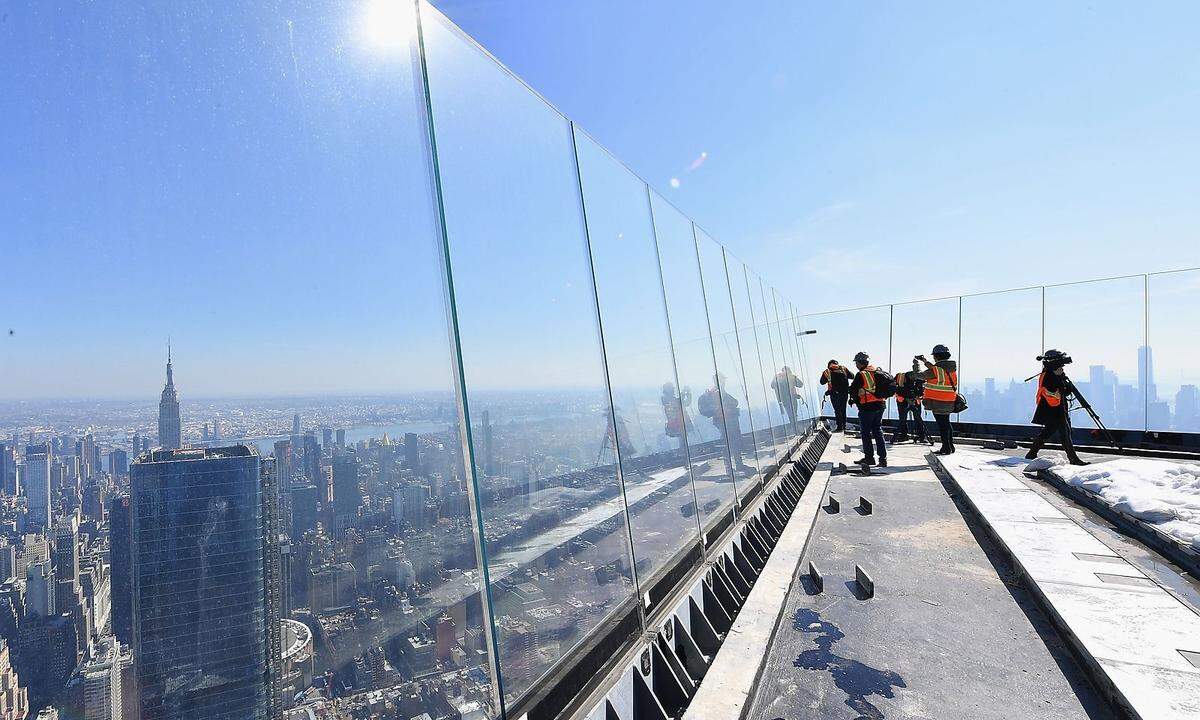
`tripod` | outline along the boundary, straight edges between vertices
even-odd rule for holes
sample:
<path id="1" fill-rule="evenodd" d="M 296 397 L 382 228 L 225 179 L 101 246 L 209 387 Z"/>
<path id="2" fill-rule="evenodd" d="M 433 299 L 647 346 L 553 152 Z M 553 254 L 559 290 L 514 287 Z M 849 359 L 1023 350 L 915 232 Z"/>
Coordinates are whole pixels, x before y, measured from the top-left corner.
<path id="1" fill-rule="evenodd" d="M 1118 450 L 1124 450 L 1121 446 L 1110 432 L 1092 406 L 1070 378 L 1063 374 L 1065 386 L 1069 393 L 1074 396 L 1078 404 L 1078 407 L 1084 409 L 1096 425 L 1105 439 L 1107 443 L 1111 445 Z"/>

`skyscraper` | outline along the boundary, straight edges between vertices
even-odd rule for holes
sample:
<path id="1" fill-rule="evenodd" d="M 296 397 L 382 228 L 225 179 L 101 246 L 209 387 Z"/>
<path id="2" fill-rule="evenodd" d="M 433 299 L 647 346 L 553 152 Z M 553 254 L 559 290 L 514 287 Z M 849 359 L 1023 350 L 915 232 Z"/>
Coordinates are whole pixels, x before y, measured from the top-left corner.
<path id="1" fill-rule="evenodd" d="M 259 456 L 252 447 L 237 445 L 219 448 L 156 450 L 141 457 L 131 467 L 131 528 L 134 659 L 141 720 L 269 720 L 272 716 L 272 661 L 269 656 L 267 624 L 273 622 L 265 581 L 269 551 L 268 519 L 264 517 L 264 488 Z"/>
<path id="2" fill-rule="evenodd" d="M 0 720 L 25 720 L 28 712 L 28 705 L 27 690 L 22 686 L 19 678 L 12 665 L 7 641 L 0 639 Z"/>
<path id="3" fill-rule="evenodd" d="M 51 526 L 51 471 L 52 457 L 49 443 L 26 446 L 25 469 L 22 481 L 27 498 L 28 522 L 27 532 L 38 530 L 47 531 Z"/>
<path id="4" fill-rule="evenodd" d="M 126 495 L 114 498 L 109 511 L 111 570 L 111 596 L 112 630 L 117 639 L 124 645 L 132 645 L 132 624 L 131 553 L 130 498 Z"/>
<path id="5" fill-rule="evenodd" d="M 158 427 L 159 447 L 168 450 L 182 448 L 180 407 L 176 390 L 173 383 L 173 370 L 169 346 L 168 348 L 168 361 L 166 367 L 167 380 L 161 395 L 159 408 Z"/>
<path id="6" fill-rule="evenodd" d="M 84 720 L 125 720 L 122 705 L 122 648 L 115 638 L 109 637 L 101 641 L 92 659 L 81 667 Z"/>
<path id="7" fill-rule="evenodd" d="M 0 492 L 10 496 L 14 496 L 18 494 L 18 489 L 16 486 L 16 477 L 15 460 L 12 447 L 4 443 L 0 443 Z"/>

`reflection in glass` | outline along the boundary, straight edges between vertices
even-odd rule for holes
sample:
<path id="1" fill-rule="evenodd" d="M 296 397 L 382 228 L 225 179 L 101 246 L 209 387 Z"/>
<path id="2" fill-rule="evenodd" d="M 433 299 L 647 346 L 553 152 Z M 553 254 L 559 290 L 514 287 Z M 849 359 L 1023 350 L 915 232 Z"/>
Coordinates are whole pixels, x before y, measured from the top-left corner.
<path id="1" fill-rule="evenodd" d="M 696 239 L 711 334 L 718 372 L 715 382 L 701 399 L 704 403 L 700 411 L 725 435 L 740 497 L 746 495 L 749 487 L 758 481 L 759 461 L 753 442 L 753 435 L 748 408 L 749 404 L 737 340 L 723 248 L 697 227 Z"/>
<path id="2" fill-rule="evenodd" d="M 1034 288 L 1014 291 L 962 297 L 962 336 L 959 357 L 965 372 L 960 374 L 961 390 L 969 405 L 969 410 L 962 414 L 962 420 L 983 423 L 1029 424 L 1035 408 L 1036 382 L 1025 382 L 1027 377 L 1040 371 L 1042 365 L 1035 359 L 1041 352 L 1042 288 Z"/>
<path id="3" fill-rule="evenodd" d="M 631 606 L 634 592 L 624 508 L 613 450 L 614 436 L 605 380 L 570 124 L 431 10 L 423 14 L 432 117 L 436 139 L 467 407 L 471 421 L 471 449 L 483 525 L 500 670 L 506 700 L 516 700 L 608 617 Z"/>
<path id="4" fill-rule="evenodd" d="M 1065 369 L 1106 426 L 1112 428 L 1145 429 L 1146 382 L 1139 380 L 1139 352 L 1145 344 L 1144 313 L 1145 279 L 1141 276 L 1050 287 L 1045 288 L 1045 341 L 1047 348 L 1058 349 L 1072 356 L 1075 363 Z M 1072 413 L 1074 427 L 1095 428 L 1094 422 L 1083 412 Z"/>
<path id="5" fill-rule="evenodd" d="M 779 459 L 787 445 L 786 421 L 772 385 L 776 374 L 782 365 L 776 359 L 778 342 L 773 326 L 773 319 L 768 311 L 767 296 L 760 278 L 749 271 L 747 277 L 751 304 L 755 320 L 755 333 L 757 341 L 761 372 L 769 390 L 768 415 L 770 430 L 774 441 L 768 457 L 772 460 Z"/>
<path id="6" fill-rule="evenodd" d="M 780 361 L 781 365 L 772 380 L 771 385 L 775 400 L 779 404 L 785 425 L 785 429 L 790 438 L 794 438 L 798 432 L 799 396 L 802 392 L 804 382 L 796 375 L 796 370 L 799 366 L 794 354 L 793 335 L 785 329 L 789 322 L 786 311 L 776 290 L 768 288 L 769 310 L 774 320 L 774 328 L 781 356 Z"/>
<path id="7" fill-rule="evenodd" d="M 724 430 L 721 426 L 715 385 L 716 367 L 710 335 L 695 239 L 691 222 L 657 194 L 652 192 L 652 207 L 664 289 L 678 375 L 678 391 L 682 402 L 685 431 L 701 524 L 706 536 L 722 528 L 732 519 L 731 511 L 736 499 L 733 476 L 730 472 Z"/>
<path id="8" fill-rule="evenodd" d="M 754 444 L 759 457 L 770 459 L 775 443 L 768 408 L 773 399 L 770 395 L 769 378 L 763 374 L 756 337 L 755 319 L 751 308 L 746 266 L 727 253 L 730 283 L 737 329 L 738 344 L 741 352 L 742 365 L 746 373 L 749 398 L 749 413 L 753 430 Z"/>
<path id="9" fill-rule="evenodd" d="M 1195 329 L 1180 327 L 1180 313 L 1192 313 L 1193 319 L 1200 304 L 1200 270 L 1148 275 L 1147 280 L 1148 347 L 1139 350 L 1138 385 L 1147 389 L 1147 427 L 1151 430 L 1170 430 L 1178 432 L 1200 432 L 1200 365 L 1195 360 Z"/>
<path id="10" fill-rule="evenodd" d="M 609 436 L 618 445 L 635 560 L 636 577 L 643 588 L 651 586 L 653 577 L 682 551 L 698 548 L 700 530 L 687 458 L 684 415 L 678 391 L 646 185 L 576 127 L 575 137 L 588 233 L 616 431 Z M 601 454 L 604 462 L 616 461 L 611 441 Z"/>

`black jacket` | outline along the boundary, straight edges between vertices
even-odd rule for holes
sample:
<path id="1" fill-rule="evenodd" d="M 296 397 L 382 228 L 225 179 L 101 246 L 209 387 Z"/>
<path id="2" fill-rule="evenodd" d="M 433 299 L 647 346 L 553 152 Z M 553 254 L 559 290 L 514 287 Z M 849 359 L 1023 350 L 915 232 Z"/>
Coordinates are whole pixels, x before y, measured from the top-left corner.
<path id="1" fill-rule="evenodd" d="M 858 402 L 859 390 L 864 388 L 864 375 L 869 372 L 874 372 L 874 368 L 857 372 L 850 387 L 850 400 L 852 404 L 856 404 L 860 411 L 865 410 L 880 410 L 886 407 L 886 400 L 877 400 L 869 402 Z"/>
<path id="2" fill-rule="evenodd" d="M 919 400 L 923 396 L 924 381 L 918 377 L 918 371 L 915 370 L 911 372 L 898 373 L 896 377 L 897 385 L 896 399 L 898 403 L 902 401 Z"/>
<path id="3" fill-rule="evenodd" d="M 837 371 L 831 371 L 828 367 L 822 373 L 820 379 L 820 383 L 827 386 L 827 392 L 832 395 L 843 395 L 849 393 L 851 378 L 849 371 L 843 366 L 839 365 Z"/>
<path id="4" fill-rule="evenodd" d="M 1045 426 L 1056 424 L 1063 421 L 1068 411 L 1068 403 L 1069 387 L 1064 376 L 1047 371 L 1043 375 L 1045 389 L 1052 392 L 1060 392 L 1062 396 L 1062 402 L 1056 407 L 1049 404 L 1042 397 L 1038 398 L 1035 412 L 1032 419 L 1033 423 Z"/>

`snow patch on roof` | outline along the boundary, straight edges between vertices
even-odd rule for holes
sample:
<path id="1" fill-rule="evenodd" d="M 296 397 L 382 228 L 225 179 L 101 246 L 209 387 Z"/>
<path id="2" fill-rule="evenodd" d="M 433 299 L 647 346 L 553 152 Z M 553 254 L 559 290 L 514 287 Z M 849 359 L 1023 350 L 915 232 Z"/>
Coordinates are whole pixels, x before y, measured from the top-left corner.
<path id="1" fill-rule="evenodd" d="M 1142 520 L 1185 545 L 1200 550 L 1200 465 L 1148 459 L 1123 458 L 1090 466 L 1055 465 L 1052 471 L 1066 482 L 1095 494 L 1117 510 Z"/>

